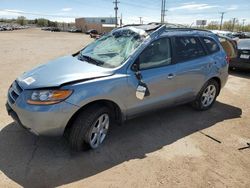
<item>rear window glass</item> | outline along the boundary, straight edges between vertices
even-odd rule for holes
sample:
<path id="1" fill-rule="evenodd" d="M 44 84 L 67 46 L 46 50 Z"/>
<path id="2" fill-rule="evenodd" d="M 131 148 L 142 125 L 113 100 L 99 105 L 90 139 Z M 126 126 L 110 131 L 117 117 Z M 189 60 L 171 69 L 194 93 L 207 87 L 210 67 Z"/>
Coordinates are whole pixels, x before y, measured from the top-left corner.
<path id="1" fill-rule="evenodd" d="M 177 59 L 178 63 L 179 62 L 196 58 L 200 57 L 205 55 L 205 53 L 200 42 L 197 38 L 193 37 L 176 37 L 175 40 L 175 48 Z"/>
<path id="2" fill-rule="evenodd" d="M 211 54 L 219 51 L 220 49 L 218 45 L 213 39 L 207 38 L 202 38 L 202 39 L 206 46 L 209 53 Z"/>
<path id="3" fill-rule="evenodd" d="M 238 42 L 238 46 L 239 48 L 243 48 L 250 49 L 250 39 L 240 39 Z"/>

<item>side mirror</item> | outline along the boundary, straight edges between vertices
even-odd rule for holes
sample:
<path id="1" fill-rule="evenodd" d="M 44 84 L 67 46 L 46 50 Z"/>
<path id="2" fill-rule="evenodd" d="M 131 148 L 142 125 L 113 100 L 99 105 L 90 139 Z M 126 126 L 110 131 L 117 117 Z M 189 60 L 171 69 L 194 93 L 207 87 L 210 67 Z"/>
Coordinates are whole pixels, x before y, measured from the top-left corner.
<path id="1" fill-rule="evenodd" d="M 134 71 L 135 75 L 139 82 L 140 81 L 142 80 L 142 76 L 140 71 L 139 68 L 139 62 L 137 59 L 136 63 L 133 64 L 131 69 Z"/>
<path id="2" fill-rule="evenodd" d="M 137 59 L 136 63 L 133 64 L 131 68 L 134 72 L 138 72 L 139 70 L 139 61 Z"/>

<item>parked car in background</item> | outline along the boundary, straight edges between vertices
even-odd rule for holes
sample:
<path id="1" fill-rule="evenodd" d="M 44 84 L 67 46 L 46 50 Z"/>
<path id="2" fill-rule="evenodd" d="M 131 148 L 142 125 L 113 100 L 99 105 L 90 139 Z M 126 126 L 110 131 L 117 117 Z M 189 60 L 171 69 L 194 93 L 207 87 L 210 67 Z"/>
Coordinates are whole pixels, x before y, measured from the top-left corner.
<path id="1" fill-rule="evenodd" d="M 250 38 L 249 34 L 244 32 L 235 32 L 231 34 L 235 37 L 238 37 L 239 39 Z"/>
<path id="2" fill-rule="evenodd" d="M 244 33 L 246 37 L 246 38 L 250 38 L 250 32 L 244 32 Z"/>
<path id="3" fill-rule="evenodd" d="M 41 30 L 46 31 L 50 31 L 51 29 L 51 27 L 42 27 Z"/>
<path id="4" fill-rule="evenodd" d="M 80 29 L 75 28 L 71 28 L 67 31 L 73 33 L 79 33 L 83 31 Z"/>
<path id="5" fill-rule="evenodd" d="M 60 28 L 56 27 L 51 27 L 50 31 L 53 32 L 60 32 L 62 30 Z"/>
<path id="6" fill-rule="evenodd" d="M 42 27 L 41 30 L 55 32 L 60 32 L 61 31 L 60 28 L 56 27 Z"/>
<path id="7" fill-rule="evenodd" d="M 238 40 L 239 38 L 238 37 L 233 35 L 233 32 L 220 30 L 209 30 L 212 32 L 220 36 L 223 36 L 228 37 L 234 40 Z"/>
<path id="8" fill-rule="evenodd" d="M 87 31 L 86 30 L 85 34 L 90 34 L 92 32 L 97 32 L 98 34 L 97 30 L 91 29 Z"/>
<path id="9" fill-rule="evenodd" d="M 88 34 L 89 34 L 91 38 L 95 38 L 99 35 L 97 30 L 93 29 L 89 30 L 85 33 Z"/>
<path id="10" fill-rule="evenodd" d="M 23 26 L 16 24 L 1 24 L 0 27 L 0 31 L 11 31 L 15 30 L 26 29 L 30 27 L 28 26 Z"/>
<path id="11" fill-rule="evenodd" d="M 186 28 L 169 28 L 164 25 L 152 25 L 144 25 L 126 26 L 118 28 L 96 40 L 74 55 L 62 57 L 28 71 L 16 79 L 9 88 L 6 107 L 8 114 L 12 116 L 14 120 L 34 134 L 55 136 L 60 135 L 65 135 L 73 149 L 80 150 L 99 147 L 105 139 L 111 126 L 116 123 L 120 124 L 126 120 L 157 109 L 189 103 L 197 110 L 205 111 L 213 106 L 220 91 L 226 83 L 228 76 L 228 59 L 216 35 L 208 31 Z"/>
<path id="12" fill-rule="evenodd" d="M 240 39 L 238 42 L 237 47 L 238 45 L 238 55 L 237 57 L 230 60 L 230 68 L 234 68 L 250 70 L 250 39 Z"/>

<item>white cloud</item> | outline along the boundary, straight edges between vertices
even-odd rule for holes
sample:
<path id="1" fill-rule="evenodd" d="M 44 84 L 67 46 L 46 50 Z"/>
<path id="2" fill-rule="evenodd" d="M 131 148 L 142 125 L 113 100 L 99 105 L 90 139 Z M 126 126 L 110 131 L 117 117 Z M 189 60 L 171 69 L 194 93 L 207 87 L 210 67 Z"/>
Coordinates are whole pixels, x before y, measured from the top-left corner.
<path id="1" fill-rule="evenodd" d="M 64 12 L 60 12 L 55 14 L 50 14 L 39 12 L 29 12 L 18 10 L 9 9 L 5 9 L 1 10 L 0 8 L 0 17 L 7 18 L 17 18 L 19 16 L 24 16 L 28 18 L 29 19 L 39 18 L 44 17 L 42 18 L 50 19 L 51 21 L 68 22 L 66 23 L 73 22 L 74 22 L 75 18 L 75 16 L 71 15 L 65 15 L 65 13 Z"/>
<path id="2" fill-rule="evenodd" d="M 70 7 L 66 8 L 62 8 L 61 11 L 68 12 L 72 10 L 72 8 L 68 8 Z"/>
<path id="3" fill-rule="evenodd" d="M 0 16 L 5 17 L 12 17 L 21 16 L 21 13 L 23 13 L 23 11 L 19 10 L 5 9 L 4 10 L 0 10 Z"/>
<path id="4" fill-rule="evenodd" d="M 226 9 L 229 10 L 234 10 L 238 9 L 238 5 L 231 5 Z"/>
<path id="5" fill-rule="evenodd" d="M 180 6 L 170 8 L 169 11 L 180 10 L 200 10 L 209 9 L 217 7 L 220 7 L 217 5 L 211 5 L 203 3 L 202 3 L 188 2 L 190 3 L 185 3 Z"/>
<path id="6" fill-rule="evenodd" d="M 75 22 L 75 18 L 69 18 L 55 17 L 48 17 L 49 20 L 52 21 L 62 22 L 69 23 Z"/>

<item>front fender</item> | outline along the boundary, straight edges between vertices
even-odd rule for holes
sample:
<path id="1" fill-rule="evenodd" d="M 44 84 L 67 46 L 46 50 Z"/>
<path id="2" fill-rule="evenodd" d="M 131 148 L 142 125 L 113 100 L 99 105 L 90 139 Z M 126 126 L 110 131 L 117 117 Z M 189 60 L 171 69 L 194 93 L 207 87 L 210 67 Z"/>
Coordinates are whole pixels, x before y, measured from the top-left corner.
<path id="1" fill-rule="evenodd" d="M 121 110 L 121 111 L 124 115 L 126 112 L 126 105 L 124 100 L 127 96 L 127 76 L 123 74 L 119 74 L 118 76 L 117 74 L 112 76 L 88 81 L 84 82 L 76 83 L 72 85 L 63 87 L 65 88 L 74 90 L 73 94 L 67 99 L 65 100 L 68 102 L 79 107 L 82 107 L 92 102 L 99 100 L 108 100 L 113 102 L 117 104 Z"/>

